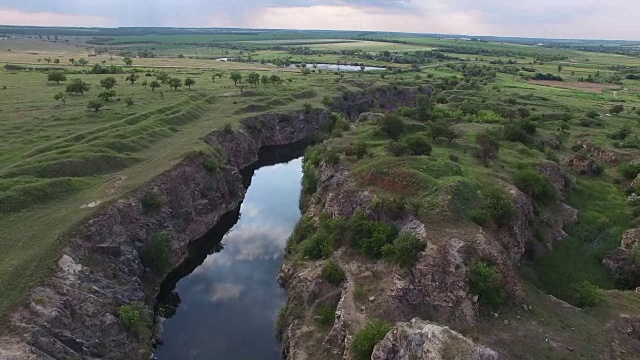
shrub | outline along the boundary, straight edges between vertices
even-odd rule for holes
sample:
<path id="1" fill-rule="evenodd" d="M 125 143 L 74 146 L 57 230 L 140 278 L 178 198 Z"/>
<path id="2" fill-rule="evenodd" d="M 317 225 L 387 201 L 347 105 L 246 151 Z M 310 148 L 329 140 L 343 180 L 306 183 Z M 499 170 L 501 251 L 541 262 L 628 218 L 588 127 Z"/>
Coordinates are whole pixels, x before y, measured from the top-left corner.
<path id="1" fill-rule="evenodd" d="M 387 145 L 387 149 L 392 155 L 397 156 L 403 156 L 407 155 L 411 153 L 411 151 L 406 142 L 402 141 L 390 141 Z"/>
<path id="2" fill-rule="evenodd" d="M 145 212 L 155 211 L 160 209 L 164 204 L 164 199 L 160 195 L 153 193 L 145 193 L 140 200 L 142 207 Z"/>
<path id="3" fill-rule="evenodd" d="M 423 251 L 426 245 L 418 238 L 412 234 L 404 232 L 391 244 L 385 245 L 382 250 L 383 257 L 389 261 L 404 267 L 413 267 L 418 259 L 418 254 Z"/>
<path id="4" fill-rule="evenodd" d="M 334 99 L 331 97 L 327 95 L 323 96 L 321 103 L 326 106 L 329 107 L 333 106 L 334 103 Z"/>
<path id="5" fill-rule="evenodd" d="M 507 294 L 504 288 L 501 277 L 497 271 L 495 266 L 485 261 L 481 260 L 475 262 L 471 268 L 469 276 L 469 286 L 470 292 L 478 296 L 478 299 L 481 305 L 492 309 L 496 309 L 503 305 L 507 299 Z"/>
<path id="6" fill-rule="evenodd" d="M 538 171 L 530 168 L 518 170 L 514 177 L 514 184 L 523 192 L 527 194 L 534 199 L 540 201 L 545 201 L 554 200 L 557 194 L 554 186 L 549 179 Z"/>
<path id="7" fill-rule="evenodd" d="M 147 241 L 144 246 L 141 257 L 143 265 L 151 269 L 159 274 L 163 274 L 168 271 L 171 265 L 171 237 L 169 233 L 161 232 L 152 235 Z"/>
<path id="8" fill-rule="evenodd" d="M 345 155 L 350 156 L 354 156 L 358 159 L 362 159 L 365 155 L 367 155 L 368 150 L 367 149 L 367 143 L 359 141 L 347 148 L 345 152 Z"/>
<path id="9" fill-rule="evenodd" d="M 145 315 L 146 311 L 144 303 L 140 302 L 133 302 L 128 304 L 120 306 L 118 309 L 118 317 L 125 327 L 130 330 L 135 331 L 139 333 L 145 330 L 149 330 L 151 323 L 147 316 Z"/>
<path id="10" fill-rule="evenodd" d="M 596 111 L 591 110 L 586 113 L 585 116 L 589 118 L 594 119 L 598 118 L 600 116 L 598 112 Z"/>
<path id="11" fill-rule="evenodd" d="M 207 156 L 203 162 L 203 166 L 206 171 L 210 173 L 213 173 L 220 169 L 221 165 L 220 161 L 215 156 L 211 155 Z"/>
<path id="12" fill-rule="evenodd" d="M 574 305 L 580 307 L 591 307 L 596 305 L 600 303 L 604 300 L 604 296 L 600 290 L 594 285 L 587 281 L 582 282 L 573 284 L 570 288 L 571 293 L 570 298 L 570 302 Z"/>
<path id="13" fill-rule="evenodd" d="M 233 131 L 233 125 L 230 123 L 226 123 L 223 127 L 223 131 L 228 134 L 232 133 Z"/>
<path id="14" fill-rule="evenodd" d="M 339 286 L 345 279 L 345 275 L 344 271 L 340 267 L 340 266 L 333 261 L 329 260 L 325 264 L 322 270 L 322 276 L 326 281 L 335 286 Z"/>
<path id="15" fill-rule="evenodd" d="M 632 132 L 631 128 L 629 126 L 625 125 L 620 129 L 612 133 L 607 134 L 607 137 L 614 140 L 625 140 Z"/>
<path id="16" fill-rule="evenodd" d="M 546 159 L 552 161 L 559 164 L 560 160 L 557 154 L 553 151 L 549 149 L 545 150 L 545 155 Z"/>
<path id="17" fill-rule="evenodd" d="M 406 137 L 403 141 L 406 145 L 412 155 L 419 156 L 427 156 L 431 154 L 432 148 L 425 137 L 417 134 L 415 134 Z"/>
<path id="18" fill-rule="evenodd" d="M 453 162 L 458 163 L 459 161 L 459 156 L 454 154 L 450 154 L 449 156 L 449 160 Z"/>
<path id="19" fill-rule="evenodd" d="M 133 106 L 135 104 L 134 100 L 130 97 L 129 97 L 125 100 L 125 104 L 128 106 Z"/>
<path id="20" fill-rule="evenodd" d="M 483 204 L 480 208 L 472 210 L 470 213 L 471 219 L 478 224 L 484 227 L 494 224 L 499 226 L 506 225 L 512 221 L 516 214 L 516 209 L 510 196 L 503 189 L 496 187 L 490 187 L 482 190 L 482 200 Z"/>
<path id="21" fill-rule="evenodd" d="M 333 135 L 337 137 L 341 135 L 343 131 L 346 131 L 350 129 L 350 125 L 348 121 L 342 116 L 336 116 L 336 117 L 333 124 L 332 131 Z"/>
<path id="22" fill-rule="evenodd" d="M 394 114 L 388 114 L 379 120 L 378 124 L 378 128 L 381 134 L 391 139 L 397 140 L 401 135 L 404 131 L 404 123 L 402 119 L 398 116 Z"/>
<path id="23" fill-rule="evenodd" d="M 372 320 L 361 330 L 355 334 L 351 348 L 352 355 L 354 360 L 370 360 L 375 345 L 384 338 L 386 334 L 392 328 L 388 324 L 380 320 Z"/>
<path id="24" fill-rule="evenodd" d="M 313 106 L 309 103 L 304 103 L 303 106 L 303 108 L 306 114 L 310 114 L 313 109 Z"/>
<path id="25" fill-rule="evenodd" d="M 626 180 L 631 180 L 635 179 L 640 172 L 640 164 L 624 163 L 618 167 L 619 174 L 620 173 Z"/>
<path id="26" fill-rule="evenodd" d="M 349 222 L 349 228 L 353 237 L 354 243 L 357 248 L 368 256 L 376 258 L 380 257 L 384 246 L 392 243 L 398 234 L 398 230 L 392 224 L 380 223 L 375 221 L 369 220 L 365 214 L 359 213 L 352 217 Z"/>
<path id="27" fill-rule="evenodd" d="M 324 157 L 325 163 L 333 165 L 338 164 L 340 160 L 340 156 L 338 152 L 334 150 L 330 150 L 325 153 Z"/>
<path id="28" fill-rule="evenodd" d="M 87 108 L 94 110 L 96 112 L 98 112 L 100 108 L 101 108 L 104 106 L 104 102 L 98 99 L 93 99 L 95 100 L 90 100 L 87 104 Z"/>
<path id="29" fill-rule="evenodd" d="M 326 328 L 330 327 L 334 323 L 335 319 L 335 312 L 336 308 L 328 304 L 319 304 L 316 309 L 316 320 L 321 327 Z"/>
<path id="30" fill-rule="evenodd" d="M 303 193 L 309 195 L 315 193 L 317 189 L 318 178 L 314 169 L 310 169 L 310 170 L 304 172 L 302 187 Z"/>
<path id="31" fill-rule="evenodd" d="M 320 233 L 316 233 L 303 241 L 301 244 L 301 253 L 303 257 L 315 260 L 327 258 L 331 255 L 332 251 L 328 236 Z"/>
<path id="32" fill-rule="evenodd" d="M 610 114 L 618 114 L 624 111 L 624 106 L 621 104 L 616 104 L 611 107 L 609 111 Z"/>

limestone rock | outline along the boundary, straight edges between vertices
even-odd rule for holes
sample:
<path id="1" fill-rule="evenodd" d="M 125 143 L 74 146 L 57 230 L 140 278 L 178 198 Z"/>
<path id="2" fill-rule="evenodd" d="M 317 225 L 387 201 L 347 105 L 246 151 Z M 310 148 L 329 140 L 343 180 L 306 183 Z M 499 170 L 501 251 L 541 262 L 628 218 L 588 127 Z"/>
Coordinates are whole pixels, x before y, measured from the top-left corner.
<path id="1" fill-rule="evenodd" d="M 633 228 L 635 229 L 630 229 L 625 232 L 622 236 L 620 247 L 627 250 L 635 250 L 640 242 L 640 228 Z"/>
<path id="2" fill-rule="evenodd" d="M 553 162 L 549 161 L 544 162 L 540 163 L 536 166 L 537 170 L 541 172 L 545 176 L 549 179 L 558 191 L 562 191 L 565 186 L 565 179 L 562 170 L 559 165 Z"/>
<path id="3" fill-rule="evenodd" d="M 476 344 L 472 341 L 458 333 L 451 330 L 447 327 L 439 326 L 416 318 L 406 323 L 399 323 L 375 346 L 371 359 L 376 360 L 441 360 L 445 359 L 458 360 L 499 360 L 499 355 L 494 351 L 481 345 Z"/>

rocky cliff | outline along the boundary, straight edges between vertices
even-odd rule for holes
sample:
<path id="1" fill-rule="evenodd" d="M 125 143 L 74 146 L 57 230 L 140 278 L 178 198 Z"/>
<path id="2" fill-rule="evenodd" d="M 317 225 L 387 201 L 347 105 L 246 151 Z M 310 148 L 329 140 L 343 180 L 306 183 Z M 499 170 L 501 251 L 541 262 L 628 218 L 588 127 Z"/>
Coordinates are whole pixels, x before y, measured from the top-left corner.
<path id="1" fill-rule="evenodd" d="M 242 200 L 245 192 L 238 169 L 248 166 L 257 160 L 260 147 L 291 144 L 307 139 L 331 122 L 331 114 L 328 110 L 316 109 L 309 111 L 293 111 L 282 113 L 260 115 L 242 120 L 237 131 L 216 131 L 204 136 L 205 141 L 224 156 L 225 160 L 222 164 L 209 154 L 203 153 L 189 155 L 173 168 L 157 176 L 140 189 L 102 208 L 65 240 L 65 248 L 52 277 L 41 286 L 32 291 L 28 304 L 16 311 L 11 318 L 13 334 L 0 338 L 0 358 L 23 359 L 67 359 L 72 358 L 95 359 L 141 359 L 149 357 L 152 351 L 150 332 L 136 332 L 126 328 L 118 316 L 118 309 L 123 305 L 135 303 L 147 304 L 142 312 L 150 318 L 155 295 L 162 278 L 148 270 L 142 263 L 140 253 L 151 236 L 161 232 L 170 235 L 171 266 L 175 267 L 185 259 L 188 244 L 202 236 L 226 213 L 237 207 Z M 337 109 L 355 114 L 373 107 L 395 107 L 412 105 L 417 94 L 415 90 L 394 88 L 390 90 L 383 88 L 349 95 L 349 99 L 340 100 Z"/>

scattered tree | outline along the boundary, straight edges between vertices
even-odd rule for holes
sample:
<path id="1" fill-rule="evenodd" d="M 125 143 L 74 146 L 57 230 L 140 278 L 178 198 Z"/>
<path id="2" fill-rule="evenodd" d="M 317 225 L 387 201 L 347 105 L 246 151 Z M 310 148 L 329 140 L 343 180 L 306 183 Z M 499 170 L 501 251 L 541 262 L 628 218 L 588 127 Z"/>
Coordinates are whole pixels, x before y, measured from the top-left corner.
<path id="1" fill-rule="evenodd" d="M 49 57 L 44 59 L 47 63 L 51 63 L 52 59 Z"/>
<path id="2" fill-rule="evenodd" d="M 239 81 L 240 83 L 242 79 L 242 76 L 240 72 L 238 71 L 234 71 L 230 74 L 230 78 L 234 83 L 234 85 L 238 85 Z"/>
<path id="3" fill-rule="evenodd" d="M 129 57 L 124 57 L 123 61 L 126 66 L 131 66 L 133 62 L 133 60 Z"/>
<path id="4" fill-rule="evenodd" d="M 161 85 L 158 81 L 154 80 L 155 81 L 152 81 L 149 85 L 153 92 L 154 91 L 156 90 L 154 89 L 161 87 Z"/>
<path id="5" fill-rule="evenodd" d="M 270 82 L 275 85 L 281 85 L 283 81 L 280 77 L 280 76 L 274 74 L 270 76 Z"/>
<path id="6" fill-rule="evenodd" d="M 101 108 L 105 105 L 104 104 L 100 99 L 89 100 L 87 107 L 93 110 L 96 112 L 98 112 L 100 108 Z"/>
<path id="7" fill-rule="evenodd" d="M 478 156 L 481 160 L 485 166 L 488 165 L 489 160 L 497 157 L 499 151 L 500 145 L 498 140 L 498 136 L 493 132 L 488 130 L 483 130 L 476 135 L 476 143 L 478 146 Z"/>
<path id="8" fill-rule="evenodd" d="M 301 71 L 303 75 L 306 75 L 304 76 L 311 74 L 311 70 L 305 66 L 306 67 L 303 67 Z"/>
<path id="9" fill-rule="evenodd" d="M 260 75 L 254 72 L 255 73 L 250 73 L 247 77 L 247 81 L 250 85 L 255 86 L 256 86 L 259 84 L 260 80 Z"/>
<path id="10" fill-rule="evenodd" d="M 133 84 L 138 80 L 139 76 L 136 74 L 132 73 L 126 77 L 126 80 Z"/>
<path id="11" fill-rule="evenodd" d="M 135 104 L 134 100 L 130 97 L 129 97 L 125 100 L 125 104 L 128 106 L 133 106 Z"/>
<path id="12" fill-rule="evenodd" d="M 77 61 L 73 58 L 70 58 L 68 59 L 69 63 L 71 63 L 73 66 L 76 62 Z"/>
<path id="13" fill-rule="evenodd" d="M 266 75 L 262 75 L 261 79 L 261 83 L 265 86 L 267 86 L 270 82 L 270 77 Z"/>
<path id="14" fill-rule="evenodd" d="M 108 90 L 114 88 L 117 82 L 117 80 L 113 77 L 107 77 L 99 81 L 101 86 L 102 87 Z"/>
<path id="15" fill-rule="evenodd" d="M 184 83 L 188 88 L 190 91 L 191 86 L 195 84 L 196 82 L 195 80 L 189 77 L 187 77 L 184 82 Z"/>
<path id="16" fill-rule="evenodd" d="M 60 63 L 60 59 L 57 59 L 57 57 L 54 61 L 55 64 L 59 64 Z"/>
<path id="17" fill-rule="evenodd" d="M 67 79 L 66 76 L 63 72 L 59 71 L 53 71 L 48 74 L 48 81 L 53 81 L 57 83 L 55 84 L 59 84 L 59 82 L 68 80 Z"/>
<path id="18" fill-rule="evenodd" d="M 64 106 L 66 103 L 66 97 L 64 93 L 60 92 L 56 94 L 55 94 L 53 98 L 57 101 L 61 101 L 63 104 Z"/>
<path id="19" fill-rule="evenodd" d="M 178 87 L 181 87 L 182 85 L 182 80 L 181 80 L 178 78 L 172 78 L 168 80 L 168 83 L 170 87 L 177 91 Z"/>
<path id="20" fill-rule="evenodd" d="M 102 99 L 107 102 L 111 100 L 111 98 L 115 97 L 116 95 L 116 91 L 112 89 L 108 90 L 105 90 L 101 92 L 98 94 L 98 98 Z"/>
<path id="21" fill-rule="evenodd" d="M 67 84 L 66 88 L 66 92 L 71 93 L 77 93 L 84 94 L 84 92 L 89 91 L 90 87 L 89 84 L 85 83 L 85 82 L 78 78 L 74 79 L 71 83 Z"/>
<path id="22" fill-rule="evenodd" d="M 147 80 L 145 80 L 140 84 L 146 89 L 149 84 L 148 84 Z"/>
<path id="23" fill-rule="evenodd" d="M 222 78 L 223 76 L 223 74 L 219 72 L 215 72 L 217 73 L 212 74 L 212 79 L 215 83 L 215 79 L 218 78 Z"/>
<path id="24" fill-rule="evenodd" d="M 82 58 L 78 60 L 78 62 L 82 67 L 83 65 L 83 67 L 89 63 L 89 61 L 85 60 L 87 59 Z"/>
<path id="25" fill-rule="evenodd" d="M 559 65 L 557 66 L 558 72 L 559 74 L 563 69 L 563 65 Z"/>
<path id="26" fill-rule="evenodd" d="M 160 73 L 156 75 L 156 79 L 162 83 L 163 84 L 167 82 L 170 78 L 169 74 L 165 73 Z"/>

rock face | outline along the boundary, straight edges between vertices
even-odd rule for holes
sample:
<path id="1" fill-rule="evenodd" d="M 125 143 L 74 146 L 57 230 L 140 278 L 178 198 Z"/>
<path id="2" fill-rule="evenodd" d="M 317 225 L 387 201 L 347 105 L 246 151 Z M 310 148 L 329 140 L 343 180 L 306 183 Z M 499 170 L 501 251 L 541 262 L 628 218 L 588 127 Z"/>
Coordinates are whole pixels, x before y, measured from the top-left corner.
<path id="1" fill-rule="evenodd" d="M 632 251 L 621 248 L 618 248 L 604 257 L 603 264 L 612 274 L 618 286 L 628 289 L 632 289 L 640 287 L 640 261 L 637 256 Z"/>
<path id="2" fill-rule="evenodd" d="M 568 166 L 580 174 L 593 175 L 599 173 L 600 169 L 598 164 L 593 160 L 580 155 L 572 155 L 567 162 Z"/>
<path id="3" fill-rule="evenodd" d="M 624 234 L 623 234 L 620 247 L 626 250 L 632 250 L 632 251 L 636 249 L 640 243 L 640 228 L 628 229 Z"/>
<path id="4" fill-rule="evenodd" d="M 603 149 L 596 145 L 584 140 L 579 142 L 587 152 L 591 154 L 594 158 L 601 162 L 611 164 L 617 164 L 621 161 L 627 159 L 627 155 Z"/>
<path id="5" fill-rule="evenodd" d="M 496 360 L 500 357 L 495 351 L 477 344 L 446 327 L 439 326 L 419 319 L 413 319 L 406 323 L 399 323 L 375 346 L 371 359 L 376 360 L 442 360 L 446 359 L 457 360 Z"/>
<path id="6" fill-rule="evenodd" d="M 351 92 L 345 93 L 341 96 L 336 98 L 331 110 L 342 113 L 348 118 L 356 121 L 361 113 L 369 111 L 373 109 L 382 109 L 388 111 L 395 110 L 399 108 L 410 104 L 414 104 L 418 95 L 420 94 L 416 88 L 410 89 L 395 86 L 391 87 L 382 87 L 370 89 L 365 92 Z M 432 93 L 430 89 L 425 89 L 426 94 Z"/>
<path id="7" fill-rule="evenodd" d="M 163 279 L 151 275 L 141 263 L 139 252 L 152 234 L 164 232 L 171 236 L 172 265 L 177 266 L 187 256 L 187 245 L 202 236 L 226 213 L 238 207 L 245 193 L 239 169 L 249 165 L 258 159 L 258 153 L 263 146 L 291 144 L 309 138 L 332 119 L 328 110 L 315 109 L 310 112 L 297 111 L 275 114 L 266 114 L 242 120 L 242 129 L 234 132 L 216 131 L 204 137 L 206 142 L 225 154 L 228 165 L 209 172 L 203 164 L 212 156 L 203 153 L 190 155 L 171 169 L 157 176 L 139 190 L 105 207 L 94 215 L 65 242 L 65 249 L 52 276 L 44 285 L 33 290 L 28 304 L 14 313 L 11 319 L 18 335 L 0 337 L 0 357 L 9 354 L 12 360 L 39 358 L 52 359 L 86 358 L 95 359 L 147 359 L 150 354 L 150 335 L 139 336 L 123 326 L 117 315 L 120 306 L 134 302 L 147 302 L 147 311 L 150 316 L 157 287 Z M 339 101 L 340 107 L 353 116 L 374 106 L 391 108 L 412 105 L 416 96 L 416 90 L 394 88 L 379 88 L 367 93 L 353 93 Z M 153 198 L 158 206 L 145 209 L 145 198 Z"/>
<path id="8" fill-rule="evenodd" d="M 560 191 L 564 190 L 565 186 L 565 178 L 562 170 L 559 165 L 553 162 L 549 161 L 545 161 L 537 165 L 536 168 L 545 176 L 549 179 L 556 189 L 556 190 Z"/>

